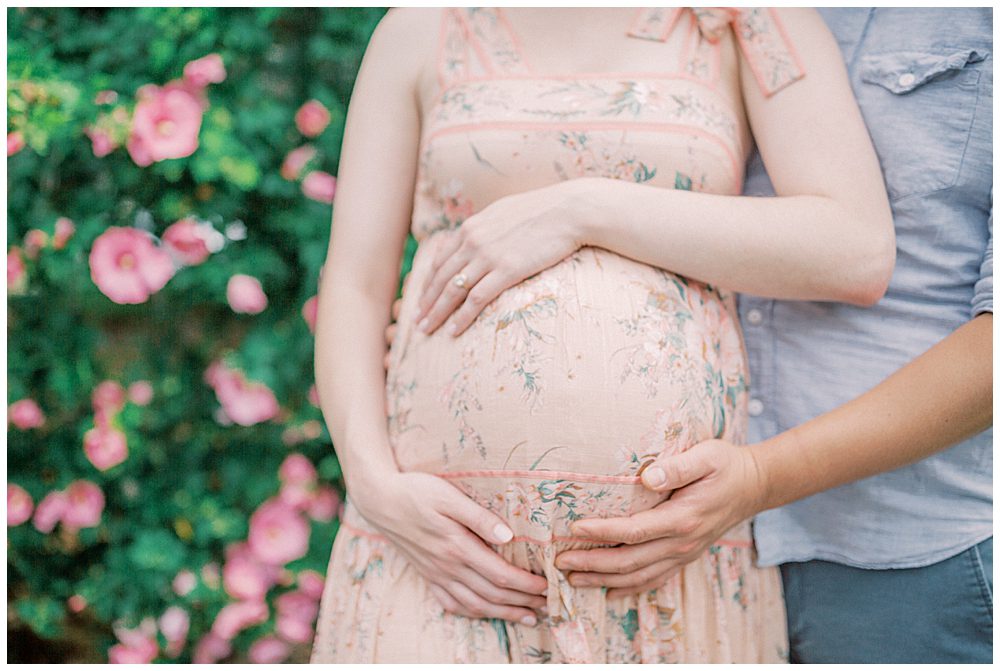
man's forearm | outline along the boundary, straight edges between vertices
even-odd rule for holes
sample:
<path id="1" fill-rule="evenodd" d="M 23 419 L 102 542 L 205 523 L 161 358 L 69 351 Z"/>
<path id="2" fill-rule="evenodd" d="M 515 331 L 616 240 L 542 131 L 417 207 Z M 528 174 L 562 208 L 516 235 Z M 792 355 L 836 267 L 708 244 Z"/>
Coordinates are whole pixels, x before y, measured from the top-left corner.
<path id="1" fill-rule="evenodd" d="M 765 485 L 759 510 L 774 508 L 837 486 L 916 462 L 985 430 L 992 425 L 992 314 L 984 313 L 970 321 L 865 394 L 806 423 L 749 447 L 760 469 Z"/>

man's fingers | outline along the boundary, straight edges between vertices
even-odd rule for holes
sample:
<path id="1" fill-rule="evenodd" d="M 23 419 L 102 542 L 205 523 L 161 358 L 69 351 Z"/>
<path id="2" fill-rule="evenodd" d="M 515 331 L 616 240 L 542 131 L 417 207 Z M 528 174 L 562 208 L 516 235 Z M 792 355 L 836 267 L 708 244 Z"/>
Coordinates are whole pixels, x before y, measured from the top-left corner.
<path id="1" fill-rule="evenodd" d="M 573 535 L 580 538 L 605 543 L 623 543 L 629 545 L 637 545 L 654 539 L 687 536 L 696 531 L 700 520 L 683 505 L 669 501 L 665 501 L 654 508 L 637 513 L 629 517 L 581 520 L 570 525 Z"/>
<path id="2" fill-rule="evenodd" d="M 649 466 L 642 473 L 641 478 L 644 485 L 649 489 L 656 491 L 666 491 L 681 488 L 705 477 L 713 472 L 716 464 L 713 458 L 715 454 L 710 443 L 698 443 L 687 451 L 677 454 L 661 455 Z"/>
<path id="3" fill-rule="evenodd" d="M 574 550 L 561 553 L 556 558 L 556 567 L 562 570 L 585 572 L 622 574 L 636 571 L 669 557 L 674 542 L 670 539 L 657 539 L 640 545 L 609 548 L 596 548 L 588 550 Z"/>
<path id="4" fill-rule="evenodd" d="M 654 581 L 662 577 L 676 565 L 676 559 L 666 559 L 637 571 L 623 574 L 617 574 L 576 572 L 568 574 L 567 579 L 573 587 L 591 587 L 602 586 L 612 588 L 634 588 Z"/>
<path id="5" fill-rule="evenodd" d="M 402 298 L 397 298 L 393 303 L 391 309 L 391 313 L 393 321 L 398 321 L 401 312 L 402 304 Z M 404 280 L 404 288 L 406 284 Z M 409 275 L 406 276 L 409 277 Z"/>
<path id="6" fill-rule="evenodd" d="M 491 271 L 470 289 L 461 306 L 451 318 L 450 323 L 454 328 L 454 335 L 460 335 L 472 324 L 485 307 L 491 303 L 501 292 L 513 285 L 502 274 L 496 271 Z"/>
<path id="7" fill-rule="evenodd" d="M 679 569 L 674 569 L 669 571 L 662 576 L 651 581 L 635 587 L 621 588 L 614 588 L 607 590 L 606 595 L 607 600 L 634 594 L 639 594 L 663 587 Z"/>

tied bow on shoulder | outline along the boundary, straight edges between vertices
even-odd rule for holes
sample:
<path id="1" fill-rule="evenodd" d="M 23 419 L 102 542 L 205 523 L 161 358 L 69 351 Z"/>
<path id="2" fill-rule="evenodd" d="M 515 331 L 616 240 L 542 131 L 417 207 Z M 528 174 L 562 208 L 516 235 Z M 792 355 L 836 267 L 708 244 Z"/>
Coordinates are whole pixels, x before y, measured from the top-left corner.
<path id="1" fill-rule="evenodd" d="M 782 89 L 805 76 L 805 71 L 795 49 L 774 9 L 745 7 L 741 8 L 649 8 L 642 12 L 627 34 L 632 37 L 663 42 L 667 39 L 682 16 L 689 12 L 697 26 L 699 36 L 711 45 L 719 45 L 726 32 L 731 29 L 743 55 L 766 97 L 770 97 Z"/>

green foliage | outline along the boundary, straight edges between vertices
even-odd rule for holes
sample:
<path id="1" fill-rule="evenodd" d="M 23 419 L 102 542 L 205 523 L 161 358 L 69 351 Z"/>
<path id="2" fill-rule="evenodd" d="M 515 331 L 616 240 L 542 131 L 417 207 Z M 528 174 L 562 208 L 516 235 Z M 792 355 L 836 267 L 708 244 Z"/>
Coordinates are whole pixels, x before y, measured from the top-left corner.
<path id="1" fill-rule="evenodd" d="M 26 259 L 26 288 L 8 296 L 8 402 L 34 398 L 47 416 L 41 429 L 8 431 L 8 481 L 27 489 L 36 506 L 46 494 L 83 478 L 100 486 L 106 501 L 100 525 L 73 532 L 61 527 L 46 535 L 27 523 L 8 528 L 8 589 L 11 662 L 39 654 L 18 645 L 17 632 L 50 640 L 65 636 L 67 625 L 90 627 L 88 661 L 105 661 L 114 623 L 132 627 L 176 604 L 191 613 L 191 633 L 178 661 L 191 662 L 192 648 L 230 598 L 219 584 L 199 576 L 196 588 L 182 598 L 170 586 L 178 571 L 223 565 L 225 547 L 246 540 L 250 514 L 279 491 L 278 467 L 291 451 L 306 455 L 326 482 L 339 482 L 340 470 L 317 408 L 310 403 L 313 340 L 300 309 L 315 292 L 328 241 L 331 207 L 305 198 L 295 180 L 283 179 L 278 171 L 287 152 L 309 141 L 319 151 L 310 168 L 336 173 L 347 103 L 366 42 L 385 10 L 377 8 L 300 9 L 146 8 L 8 8 L 8 130 L 22 133 L 27 147 L 8 159 L 8 247 L 23 247 L 27 231 L 40 228 L 50 239 L 35 259 Z M 138 167 L 123 146 L 98 159 L 84 130 L 116 115 L 128 121 L 140 86 L 180 79 L 186 63 L 212 53 L 220 55 L 228 73 L 224 81 L 206 86 L 207 105 L 194 154 Z M 110 226 L 140 227 L 160 236 L 170 224 L 187 216 L 210 223 L 219 234 L 245 227 L 204 263 L 183 268 L 144 304 L 123 306 L 110 301 L 92 282 L 88 262 L 93 241 Z M 148 407 L 129 402 L 113 421 L 127 436 L 129 458 L 102 473 L 83 453 L 83 435 L 96 424 L 90 393 L 103 380 L 152 382 L 154 396 Z M 221 359 L 271 388 L 281 407 L 278 418 L 249 427 L 219 424 L 215 415 L 220 403 L 202 376 L 211 362 Z M 226 281 L 237 272 L 257 277 L 268 297 L 268 308 L 257 315 L 235 314 L 226 301 Z M 324 571 L 338 523 L 313 521 L 308 554 L 285 568 Z M 317 138 L 303 138 L 293 120 L 297 108 L 314 98 L 330 110 L 331 124 Z M 237 660 L 258 635 L 273 632 L 276 589 L 269 593 L 270 621 L 233 640 Z M 59 217 L 71 218 L 77 230 L 62 249 L 50 243 Z M 87 605 L 71 616 L 68 600 L 76 595 Z M 100 91 L 117 92 L 114 102 L 94 102 Z M 114 140 L 124 145 L 128 130 L 116 129 Z"/>

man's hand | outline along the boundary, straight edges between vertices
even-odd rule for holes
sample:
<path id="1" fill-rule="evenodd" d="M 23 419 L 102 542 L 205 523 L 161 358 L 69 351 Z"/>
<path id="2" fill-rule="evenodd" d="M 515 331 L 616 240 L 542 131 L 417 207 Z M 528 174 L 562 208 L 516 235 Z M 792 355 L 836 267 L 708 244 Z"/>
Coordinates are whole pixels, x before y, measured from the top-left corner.
<path id="1" fill-rule="evenodd" d="M 679 568 L 702 555 L 709 546 L 735 525 L 757 513 L 765 497 L 765 483 L 750 450 L 719 440 L 710 440 L 697 444 L 684 453 L 661 456 L 642 473 L 643 485 L 655 491 L 673 491 L 670 498 L 653 508 L 626 518 L 590 519 L 573 523 L 571 533 L 581 539 L 624 544 L 618 547 L 568 551 L 557 556 L 556 567 L 569 571 L 568 580 L 573 586 L 607 586 L 609 597 L 651 590 L 662 586 Z"/>

